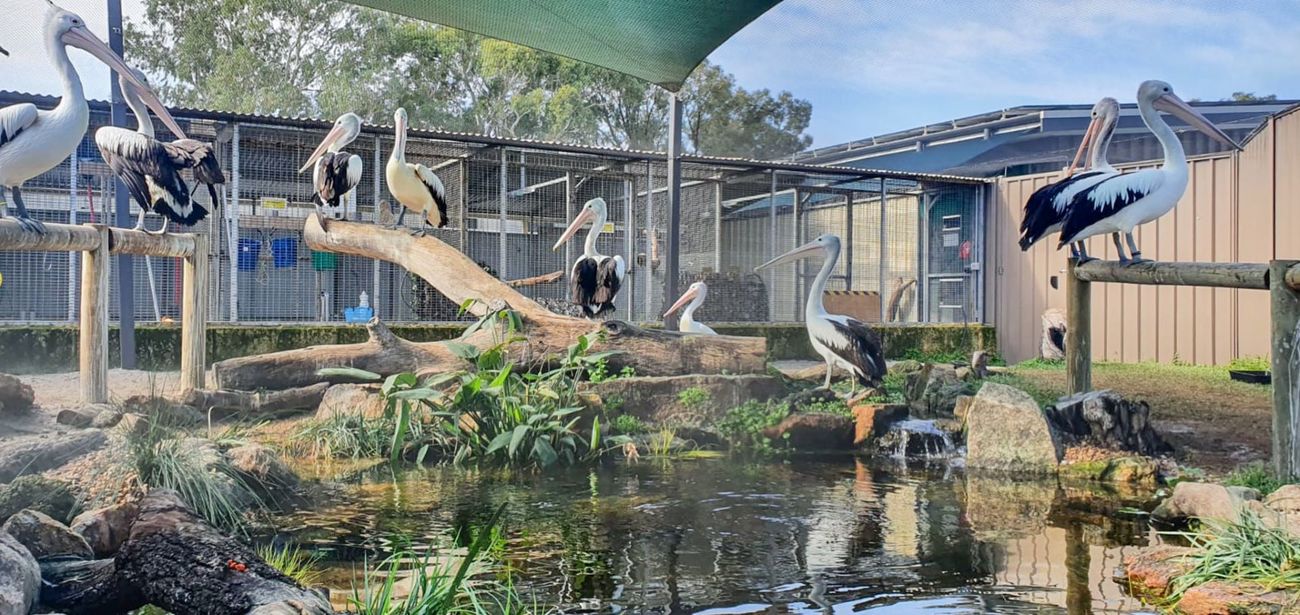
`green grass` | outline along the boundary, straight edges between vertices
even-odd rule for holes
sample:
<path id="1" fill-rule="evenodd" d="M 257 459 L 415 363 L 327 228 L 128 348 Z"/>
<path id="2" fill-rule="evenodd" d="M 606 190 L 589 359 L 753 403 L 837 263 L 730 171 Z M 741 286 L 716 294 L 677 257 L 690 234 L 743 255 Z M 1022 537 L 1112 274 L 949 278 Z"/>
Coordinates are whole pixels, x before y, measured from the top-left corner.
<path id="1" fill-rule="evenodd" d="M 289 439 L 297 451 L 318 458 L 350 458 L 355 459 L 383 457 L 388 454 L 395 428 L 392 420 L 381 418 L 370 419 L 360 415 L 336 415 L 325 420 L 309 422 Z"/>
<path id="2" fill-rule="evenodd" d="M 297 546 L 278 548 L 271 545 L 264 545 L 257 548 L 257 555 L 269 565 L 292 579 L 304 587 L 310 587 L 318 581 L 322 573 L 318 565 L 319 555 L 315 553 L 302 550 Z"/>
<path id="3" fill-rule="evenodd" d="M 1238 522 L 1208 521 L 1198 532 L 1181 534 L 1200 552 L 1194 556 L 1192 569 L 1172 581 L 1168 598 L 1175 605 L 1189 589 L 1211 581 L 1257 585 L 1269 591 L 1280 590 L 1293 591 L 1300 590 L 1300 541 L 1291 538 L 1285 529 L 1267 527 L 1258 515 L 1245 510 Z"/>
<path id="4" fill-rule="evenodd" d="M 1240 486 L 1256 489 L 1262 496 L 1266 496 L 1286 484 L 1284 481 L 1279 480 L 1269 464 L 1257 462 L 1243 466 L 1232 472 L 1225 478 L 1224 484 L 1232 486 Z"/>

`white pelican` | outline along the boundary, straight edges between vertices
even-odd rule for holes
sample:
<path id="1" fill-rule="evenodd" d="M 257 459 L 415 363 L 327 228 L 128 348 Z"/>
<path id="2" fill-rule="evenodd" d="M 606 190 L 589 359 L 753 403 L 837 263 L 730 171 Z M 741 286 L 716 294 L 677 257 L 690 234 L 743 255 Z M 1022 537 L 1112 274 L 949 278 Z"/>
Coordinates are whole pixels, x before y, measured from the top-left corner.
<path id="1" fill-rule="evenodd" d="M 56 167 L 75 152 L 88 128 L 89 110 L 78 74 L 68 56 L 67 46 L 73 46 L 89 52 L 138 88 L 146 105 L 155 111 L 164 122 L 177 136 L 184 137 L 183 132 L 153 92 L 134 75 L 124 61 L 90 31 L 80 16 L 51 5 L 46 14 L 43 33 L 47 54 L 62 79 L 64 92 L 59 104 L 53 110 L 39 110 L 34 104 L 26 103 L 0 108 L 0 193 L 4 187 L 9 190 L 16 217 L 25 229 L 40 233 L 44 231 L 44 226 L 29 216 L 21 195 L 22 184 Z"/>
<path id="2" fill-rule="evenodd" d="M 299 171 L 301 173 L 314 166 L 313 179 L 314 196 L 313 201 L 322 218 L 322 223 L 331 218 L 340 220 L 344 218 L 343 198 L 358 185 L 362 177 L 363 165 L 360 157 L 340 150 L 355 140 L 361 133 L 362 119 L 354 113 L 345 113 L 338 118 L 332 128 Z"/>
<path id="3" fill-rule="evenodd" d="M 110 126 L 99 128 L 95 134 L 95 141 L 105 161 L 124 183 L 140 208 L 136 230 L 144 230 L 146 212 L 152 211 L 165 217 L 158 235 L 165 233 L 170 222 L 185 225 L 193 225 L 207 216 L 208 210 L 192 199 L 192 193 L 182 176 L 182 170 L 193 169 L 195 180 L 206 185 L 213 205 L 217 203 L 216 185 L 226 183 L 220 164 L 212 145 L 190 139 L 180 139 L 166 144 L 154 138 L 154 127 L 147 108 L 143 103 L 135 86 L 123 76 L 119 80 L 125 102 L 137 118 L 138 127 L 136 131 Z M 142 72 L 132 71 L 139 81 L 148 82 Z"/>
<path id="4" fill-rule="evenodd" d="M 1041 188 L 1033 193 L 1026 202 L 1021 227 L 1019 245 L 1024 252 L 1046 235 L 1060 231 L 1071 200 L 1080 192 L 1118 173 L 1108 162 L 1107 151 L 1118 122 L 1120 106 L 1114 98 L 1106 97 L 1099 100 L 1092 109 L 1090 123 L 1064 179 Z M 1077 242 L 1071 246 L 1074 255 L 1083 260 L 1088 259 L 1083 242 Z M 1089 155 L 1085 172 L 1076 175 L 1074 172 L 1085 150 Z"/>
<path id="5" fill-rule="evenodd" d="M 394 147 L 386 166 L 385 176 L 390 193 L 403 207 L 394 226 L 400 227 L 406 211 L 410 210 L 419 214 L 424 222 L 436 228 L 443 228 L 448 224 L 446 195 L 443 183 L 429 168 L 421 164 L 407 163 L 405 157 L 408 118 L 404 108 L 399 108 L 394 115 L 396 133 Z M 423 226 L 415 233 L 422 236 L 426 231 Z"/>
<path id="6" fill-rule="evenodd" d="M 583 254 L 573 265 L 570 273 L 571 301 L 582 308 L 584 315 L 590 318 L 615 309 L 614 301 L 626 274 L 626 264 L 621 255 L 607 256 L 596 252 L 596 242 L 607 221 L 608 213 L 605 201 L 598 197 L 588 201 L 553 247 L 556 251 L 577 233 L 587 221 L 592 220 L 592 226 L 586 237 Z"/>
<path id="7" fill-rule="evenodd" d="M 713 329 L 694 320 L 694 312 L 707 300 L 708 288 L 704 282 L 698 281 L 689 286 L 687 290 L 665 313 L 665 317 L 685 306 L 679 321 L 679 330 L 684 333 L 691 333 L 711 335 L 717 335 Z"/>
<path id="8" fill-rule="evenodd" d="M 811 287 L 806 302 L 806 325 L 810 341 L 816 352 L 822 356 L 828 366 L 824 387 L 829 389 L 834 366 L 839 366 L 852 376 L 853 391 L 860 382 L 864 386 L 874 386 L 885 376 L 887 369 L 879 339 L 865 324 L 848 316 L 827 313 L 822 300 L 825 286 L 837 263 L 841 245 L 839 237 L 833 234 L 823 234 L 817 238 L 758 267 L 755 271 L 820 254 L 824 257 L 822 266 Z"/>
<path id="9" fill-rule="evenodd" d="M 1075 195 L 1070 205 L 1061 233 L 1059 247 L 1097 235 L 1108 233 L 1124 233 L 1132 259 L 1126 257 L 1118 239 L 1115 240 L 1121 262 L 1143 262 L 1132 233 L 1135 227 L 1155 220 L 1170 211 L 1180 199 L 1187 185 L 1189 169 L 1182 146 L 1176 134 L 1160 116 L 1159 111 L 1169 112 L 1181 118 L 1194 128 L 1222 143 L 1239 150 L 1239 146 L 1227 135 L 1179 98 L 1168 83 L 1152 80 L 1142 83 L 1138 89 L 1137 102 L 1143 120 L 1164 147 L 1164 162 L 1161 167 L 1112 176 Z"/>

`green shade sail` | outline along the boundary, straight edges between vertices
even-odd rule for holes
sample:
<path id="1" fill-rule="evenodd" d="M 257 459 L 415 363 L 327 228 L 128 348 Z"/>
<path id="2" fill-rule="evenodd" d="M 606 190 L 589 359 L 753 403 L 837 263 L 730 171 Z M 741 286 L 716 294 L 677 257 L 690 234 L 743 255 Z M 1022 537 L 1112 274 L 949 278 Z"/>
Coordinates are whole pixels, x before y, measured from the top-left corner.
<path id="1" fill-rule="evenodd" d="M 348 0 L 356 4 L 443 25 L 534 48 L 631 75 L 677 92 L 690 73 L 718 46 L 781 0 Z"/>

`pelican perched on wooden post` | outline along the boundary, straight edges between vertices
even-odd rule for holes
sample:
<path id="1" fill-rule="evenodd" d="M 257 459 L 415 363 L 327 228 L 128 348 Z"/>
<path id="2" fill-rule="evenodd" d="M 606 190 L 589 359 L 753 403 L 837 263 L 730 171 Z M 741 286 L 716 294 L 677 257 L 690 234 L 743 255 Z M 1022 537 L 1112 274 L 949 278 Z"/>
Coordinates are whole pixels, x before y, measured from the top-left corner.
<path id="1" fill-rule="evenodd" d="M 63 97 L 53 110 L 40 110 L 29 102 L 0 109 L 0 189 L 8 189 L 11 204 L 16 209 L 15 216 L 24 228 L 41 234 L 45 227 L 38 221 L 31 219 L 22 198 L 21 187 L 25 182 L 55 168 L 76 151 L 89 126 L 89 110 L 80 79 L 68 55 L 67 46 L 71 45 L 90 53 L 139 89 L 140 97 L 177 136 L 184 138 L 184 133 L 153 92 L 133 74 L 125 62 L 90 31 L 80 16 L 51 4 L 45 18 L 43 34 L 47 53 L 63 83 Z"/>
<path id="2" fill-rule="evenodd" d="M 1126 257 L 1118 239 L 1115 240 L 1120 262 L 1142 262 L 1141 253 L 1132 234 L 1133 228 L 1157 219 L 1170 211 L 1182 197 L 1188 181 L 1189 171 L 1183 148 L 1176 134 L 1160 115 L 1160 111 L 1175 114 L 1197 130 L 1234 149 L 1242 149 L 1230 137 L 1176 95 L 1169 84 L 1162 81 L 1150 80 L 1140 84 L 1137 97 L 1139 111 L 1148 128 L 1156 135 L 1164 150 L 1164 162 L 1161 167 L 1111 176 L 1078 193 L 1073 197 L 1063 224 L 1058 247 L 1104 233 L 1124 233 L 1132 258 Z"/>
<path id="3" fill-rule="evenodd" d="M 1114 98 L 1106 97 L 1099 100 L 1092 109 L 1091 120 L 1072 162 L 1067 169 L 1065 178 L 1036 190 L 1026 202 L 1020 230 L 1019 245 L 1024 252 L 1046 235 L 1060 231 L 1071 201 L 1078 193 L 1118 173 L 1108 162 L 1107 151 L 1118 123 L 1120 106 Z M 1088 260 L 1084 242 L 1071 243 L 1073 255 L 1083 260 Z M 1086 151 L 1088 155 L 1086 171 L 1078 174 L 1073 173 Z"/>
<path id="4" fill-rule="evenodd" d="M 855 392 L 857 384 L 874 387 L 885 376 L 887 369 L 879 339 L 864 323 L 847 316 L 827 313 L 822 300 L 826 284 L 836 265 L 841 249 L 840 238 L 833 234 L 823 234 L 815 239 L 757 267 L 757 271 L 781 264 L 819 255 L 823 256 L 822 266 L 810 288 L 805 310 L 806 326 L 811 344 L 816 352 L 823 357 L 827 365 L 827 373 L 823 387 L 829 389 L 834 366 L 849 371 Z"/>
<path id="5" fill-rule="evenodd" d="M 443 228 L 448 224 L 446 193 L 442 181 L 427 167 L 421 164 L 407 163 L 405 158 L 408 124 L 408 117 L 404 108 L 400 108 L 394 113 L 395 129 L 395 143 L 386 167 L 385 177 L 390 193 L 403 207 L 393 228 L 400 227 L 407 209 L 421 215 L 422 225 L 414 234 L 424 235 L 426 231 L 423 225 L 427 224 L 435 228 Z"/>
<path id="6" fill-rule="evenodd" d="M 168 143 L 157 140 L 154 136 L 154 126 L 137 88 L 123 75 L 120 81 L 123 98 L 137 118 L 137 131 L 106 125 L 95 132 L 95 142 L 103 158 L 123 182 L 140 208 L 136 230 L 145 230 L 145 213 L 152 211 L 165 217 L 162 227 L 156 234 L 164 234 L 171 222 L 186 226 L 193 225 L 207 216 L 208 210 L 193 200 L 192 193 L 182 176 L 183 170 L 192 168 L 196 182 L 206 185 L 213 206 L 219 201 L 215 185 L 226 183 L 216 152 L 210 144 L 190 139 L 181 139 Z M 132 71 L 138 81 L 148 82 L 142 72 Z"/>
<path id="7" fill-rule="evenodd" d="M 313 177 L 314 201 L 323 226 L 328 219 L 344 220 L 344 207 L 342 201 L 359 183 L 362 177 L 363 165 L 361 158 L 340 150 L 356 139 L 361 133 L 362 119 L 354 113 L 345 113 L 338 118 L 329 132 L 299 171 L 301 173 L 314 166 Z"/>
<path id="8" fill-rule="evenodd" d="M 713 329 L 694 320 L 694 313 L 706 300 L 708 292 L 708 285 L 701 281 L 697 281 L 689 286 L 686 292 L 665 312 L 664 318 L 685 306 L 678 324 L 679 330 L 684 333 L 691 333 L 711 335 L 717 335 Z"/>
<path id="9" fill-rule="evenodd" d="M 596 251 L 596 243 L 607 221 L 608 215 L 607 205 L 603 199 L 598 197 L 587 201 L 581 210 L 553 247 L 556 251 L 573 237 L 587 221 L 591 221 L 592 225 L 586 237 L 583 254 L 573 265 L 570 271 L 571 301 L 581 307 L 585 316 L 591 318 L 615 309 L 614 301 L 626 274 L 626 264 L 621 255 L 607 256 Z"/>

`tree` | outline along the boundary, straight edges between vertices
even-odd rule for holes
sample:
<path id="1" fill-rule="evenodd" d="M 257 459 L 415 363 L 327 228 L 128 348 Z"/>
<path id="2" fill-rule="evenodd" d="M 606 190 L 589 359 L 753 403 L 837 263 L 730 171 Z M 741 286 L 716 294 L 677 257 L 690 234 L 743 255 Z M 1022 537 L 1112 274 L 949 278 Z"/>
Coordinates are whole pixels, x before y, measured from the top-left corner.
<path id="1" fill-rule="evenodd" d="M 1276 94 L 1261 95 L 1257 95 L 1253 92 L 1235 91 L 1228 100 L 1236 102 L 1273 102 L 1277 100 Z"/>
<path id="2" fill-rule="evenodd" d="M 631 149 L 663 149 L 666 144 L 669 96 L 665 91 L 629 76 L 505 42 L 330 0 L 216 0 L 204 4 L 183 0 L 146 0 L 145 20 L 127 22 L 127 53 L 152 77 L 164 99 L 174 104 L 239 112 L 332 118 L 348 110 L 386 124 L 397 106 L 405 106 L 413 123 L 498 136 L 547 139 Z M 707 62 L 692 75 L 683 89 L 686 151 L 723 156 L 778 158 L 807 148 L 812 140 L 805 133 L 811 118 L 811 104 L 789 94 L 741 88 L 730 73 Z"/>

